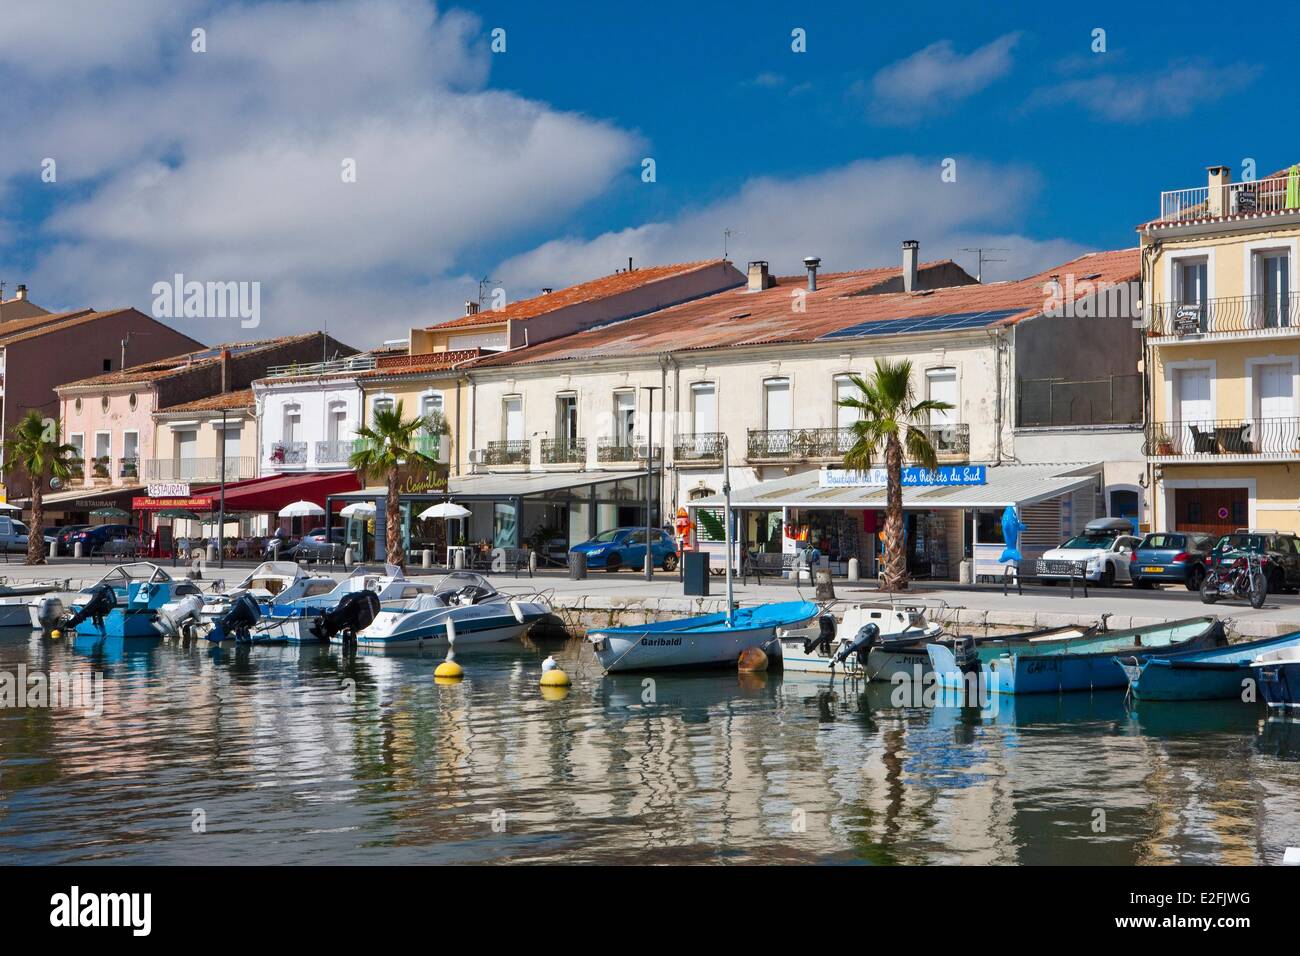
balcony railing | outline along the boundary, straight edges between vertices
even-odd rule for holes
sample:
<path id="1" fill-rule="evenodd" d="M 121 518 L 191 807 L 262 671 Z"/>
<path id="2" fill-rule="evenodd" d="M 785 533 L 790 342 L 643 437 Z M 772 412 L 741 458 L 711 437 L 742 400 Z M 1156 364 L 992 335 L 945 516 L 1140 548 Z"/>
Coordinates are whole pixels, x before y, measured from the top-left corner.
<path id="1" fill-rule="evenodd" d="M 528 464 L 530 456 L 530 444 L 527 439 L 488 441 L 486 452 L 485 461 L 489 465 L 507 465 Z"/>
<path id="2" fill-rule="evenodd" d="M 413 445 L 416 451 L 428 457 L 436 460 L 440 454 L 443 437 L 439 434 L 422 434 L 416 436 Z"/>
<path id="3" fill-rule="evenodd" d="M 598 440 L 597 451 L 597 461 L 601 463 L 617 463 L 641 461 L 647 459 L 647 442 L 642 438 L 638 437 L 629 442 L 620 442 L 618 439 L 607 437 Z M 662 447 L 655 445 L 653 453 L 656 458 L 662 457 Z"/>
<path id="4" fill-rule="evenodd" d="M 679 463 L 717 461 L 721 459 L 725 436 L 717 431 L 677 436 L 674 448 L 674 460 Z"/>
<path id="5" fill-rule="evenodd" d="M 1254 295 L 1211 299 L 1201 304 L 1169 302 L 1151 305 L 1150 334 L 1157 336 L 1196 336 L 1212 333 L 1237 332 L 1256 332 L 1266 334 L 1300 330 L 1300 291 L 1283 296 Z"/>
<path id="6" fill-rule="evenodd" d="M 293 441 L 291 442 L 278 442 L 273 444 L 269 458 L 270 463 L 274 466 L 279 465 L 302 465 L 307 463 L 307 443 L 303 441 Z"/>
<path id="7" fill-rule="evenodd" d="M 298 363 L 268 366 L 265 377 L 274 377 L 288 375 L 316 375 L 355 371 L 370 370 L 376 368 L 376 358 L 372 355 L 359 355 L 341 359 L 318 362 Z"/>
<path id="8" fill-rule="evenodd" d="M 853 429 L 845 427 L 775 430 L 749 430 L 748 435 L 748 459 L 755 460 L 786 461 L 809 460 L 840 460 L 854 445 Z M 928 430 L 930 440 L 935 449 L 937 457 L 943 460 L 966 459 L 970 451 L 969 425 L 965 423 L 954 423 L 949 425 L 933 427 Z"/>
<path id="9" fill-rule="evenodd" d="M 541 443 L 541 460 L 543 464 L 581 464 L 586 462 L 586 440 L 582 438 L 569 439 L 565 438 L 543 439 Z"/>
<path id="10" fill-rule="evenodd" d="M 331 464 L 346 463 L 355 450 L 359 447 L 359 441 L 355 439 L 347 439 L 343 440 L 336 440 L 316 441 L 315 446 L 315 459 L 318 464 Z"/>
<path id="11" fill-rule="evenodd" d="M 1168 458 L 1227 456 L 1300 457 L 1300 418 L 1261 418 L 1257 419 L 1224 419 L 1150 423 L 1146 428 L 1145 452 L 1149 457 Z"/>
<path id="12" fill-rule="evenodd" d="M 1288 189 L 1289 176 L 1278 176 L 1265 179 L 1161 192 L 1160 222 L 1181 222 L 1235 215 L 1278 212 L 1300 208 L 1300 183 L 1293 190 Z"/>
<path id="13" fill-rule="evenodd" d="M 117 470 L 118 477 L 132 480 L 140 478 L 140 459 L 136 456 L 130 456 L 119 459 L 119 466 Z"/>
<path id="14" fill-rule="evenodd" d="M 218 457 L 188 458 L 142 459 L 143 479 L 147 481 L 220 481 L 222 476 L 222 459 Z M 254 476 L 256 462 L 254 456 L 226 456 L 225 461 L 225 481 L 240 480 Z"/>

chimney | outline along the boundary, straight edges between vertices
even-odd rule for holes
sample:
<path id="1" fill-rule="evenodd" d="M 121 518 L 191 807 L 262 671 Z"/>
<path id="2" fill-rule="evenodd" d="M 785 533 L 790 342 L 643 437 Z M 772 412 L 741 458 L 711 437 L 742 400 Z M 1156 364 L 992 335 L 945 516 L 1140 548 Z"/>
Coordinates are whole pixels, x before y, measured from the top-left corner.
<path id="1" fill-rule="evenodd" d="M 902 271 L 903 291 L 910 292 L 917 291 L 918 277 L 919 240 L 904 240 L 902 244 Z"/>
<path id="2" fill-rule="evenodd" d="M 19 284 L 16 288 L 15 295 L 15 299 L 21 301 L 28 299 L 28 292 L 26 284 Z"/>
<path id="3" fill-rule="evenodd" d="M 479 310 L 479 305 L 477 302 L 470 300 L 465 300 L 465 315 L 468 316 L 477 314 Z"/>
<path id="4" fill-rule="evenodd" d="M 820 257 L 810 256 L 804 258 L 803 262 L 807 270 L 808 278 L 808 292 L 816 291 L 817 287 L 816 282 L 816 274 L 820 264 Z"/>
<path id="5" fill-rule="evenodd" d="M 553 291 L 553 287 L 545 287 L 540 290 L 543 295 L 550 295 Z"/>
<path id="6" fill-rule="evenodd" d="M 1222 216 L 1227 205 L 1226 201 L 1231 175 L 1230 168 L 1226 166 L 1209 166 L 1207 169 L 1208 175 L 1207 210 L 1209 216 Z"/>
<path id="7" fill-rule="evenodd" d="M 752 292 L 760 291 L 771 287 L 773 283 L 769 270 L 769 262 L 760 260 L 748 262 L 748 282 L 747 291 Z"/>
<path id="8" fill-rule="evenodd" d="M 230 376 L 229 373 L 229 366 L 231 354 L 228 348 L 222 348 L 219 358 L 220 360 L 220 369 L 221 383 L 220 392 L 223 394 L 229 391 Z"/>

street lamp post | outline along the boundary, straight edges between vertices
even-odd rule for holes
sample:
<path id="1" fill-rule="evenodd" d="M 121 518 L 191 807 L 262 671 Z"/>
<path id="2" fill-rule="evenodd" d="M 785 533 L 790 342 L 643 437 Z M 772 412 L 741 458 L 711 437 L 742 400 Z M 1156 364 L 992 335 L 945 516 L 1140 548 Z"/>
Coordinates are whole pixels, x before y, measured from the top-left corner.
<path id="1" fill-rule="evenodd" d="M 653 562 L 651 513 L 653 494 L 655 451 L 653 437 L 653 401 L 655 392 L 661 390 L 662 386 L 641 386 L 642 390 L 649 392 L 648 407 L 647 482 L 646 493 L 646 520 L 645 539 L 646 553 L 644 565 L 645 579 L 650 582 L 653 578 L 654 566 Z"/>

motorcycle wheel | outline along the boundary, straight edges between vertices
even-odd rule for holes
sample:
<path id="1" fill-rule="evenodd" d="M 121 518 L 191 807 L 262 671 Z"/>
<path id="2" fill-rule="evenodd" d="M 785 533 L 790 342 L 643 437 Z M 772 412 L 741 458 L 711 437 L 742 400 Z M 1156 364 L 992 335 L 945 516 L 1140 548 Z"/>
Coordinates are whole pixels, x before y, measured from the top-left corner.
<path id="1" fill-rule="evenodd" d="M 1267 582 L 1263 574 L 1257 574 L 1252 576 L 1249 600 L 1251 607 L 1255 609 L 1260 609 L 1265 602 L 1268 591 Z"/>
<path id="2" fill-rule="evenodd" d="M 1213 604 L 1217 602 L 1219 596 L 1218 591 L 1218 578 L 1217 574 L 1213 572 L 1209 572 L 1205 576 L 1202 582 L 1201 591 L 1201 599 L 1204 604 Z"/>

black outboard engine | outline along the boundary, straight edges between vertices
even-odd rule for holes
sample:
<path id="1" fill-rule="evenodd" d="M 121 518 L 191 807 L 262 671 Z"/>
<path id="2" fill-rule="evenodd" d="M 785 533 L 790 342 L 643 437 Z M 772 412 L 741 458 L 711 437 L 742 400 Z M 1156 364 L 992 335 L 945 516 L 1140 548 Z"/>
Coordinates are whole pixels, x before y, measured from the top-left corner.
<path id="1" fill-rule="evenodd" d="M 868 623 L 858 630 L 853 641 L 841 647 L 832 662 L 832 669 L 837 665 L 843 663 L 857 653 L 859 665 L 865 668 L 868 655 L 871 649 L 879 640 L 879 627 L 874 623 Z"/>
<path id="2" fill-rule="evenodd" d="M 208 635 L 208 639 L 215 642 L 233 638 L 238 642 L 251 642 L 250 630 L 260 619 L 261 609 L 256 599 L 246 593 L 238 596 L 232 603 L 228 611 L 218 619 L 213 629 Z"/>
<path id="3" fill-rule="evenodd" d="M 953 653 L 959 671 L 964 675 L 974 673 L 979 674 L 981 666 L 973 637 L 968 636 L 954 638 Z"/>
<path id="4" fill-rule="evenodd" d="M 823 615 L 818 618 L 819 633 L 817 637 L 808 639 L 804 643 L 804 654 L 812 654 L 815 650 L 822 649 L 828 651 L 834 639 L 836 631 L 836 622 L 832 615 Z"/>
<path id="5" fill-rule="evenodd" d="M 111 584 L 101 584 L 94 589 L 80 610 L 63 618 L 61 625 L 64 630 L 73 630 L 84 621 L 89 619 L 102 631 L 104 616 L 113 610 L 117 604 L 116 592 Z"/>
<path id="6" fill-rule="evenodd" d="M 345 643 L 355 642 L 357 632 L 368 626 L 382 609 L 378 595 L 368 589 L 349 593 L 332 609 L 326 611 L 317 618 L 310 628 L 311 633 L 323 641 L 328 641 L 337 634 L 341 634 Z"/>

